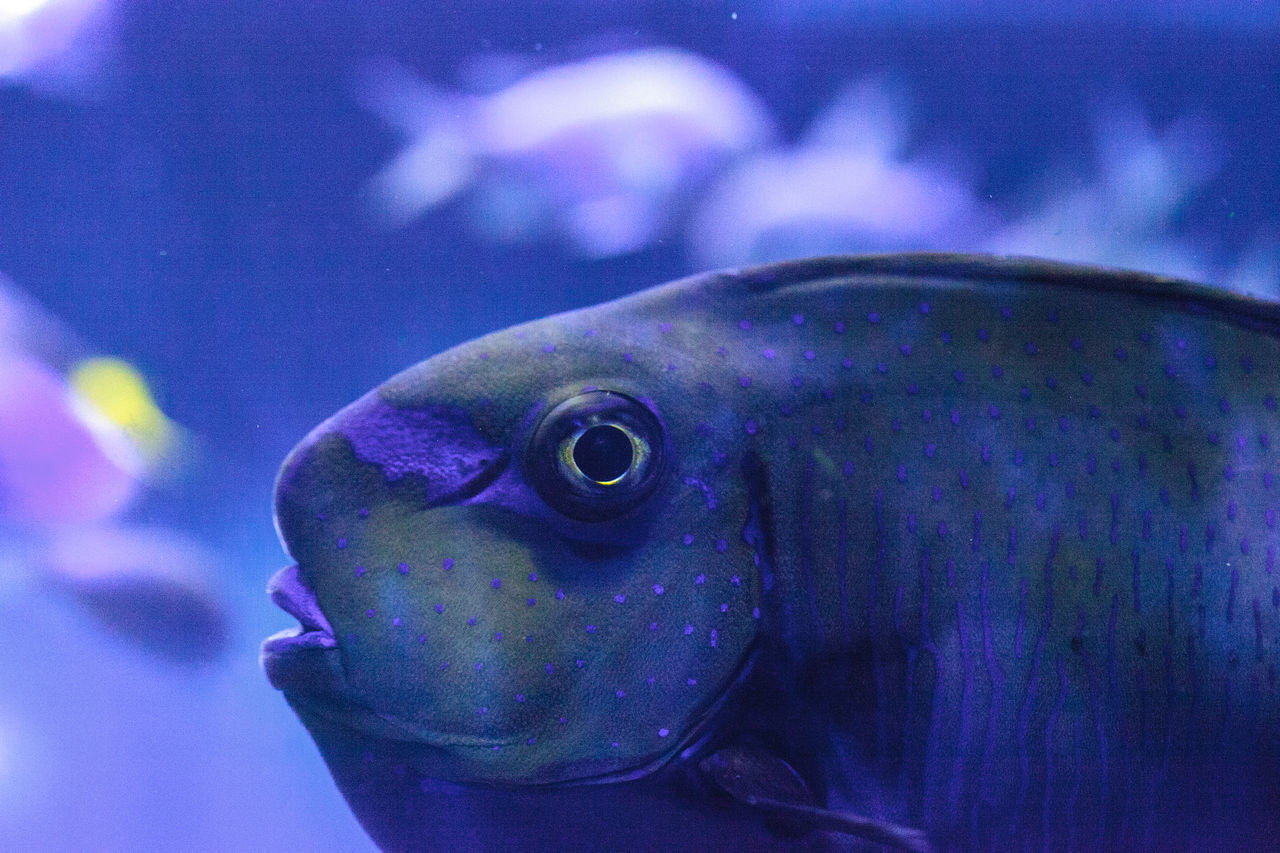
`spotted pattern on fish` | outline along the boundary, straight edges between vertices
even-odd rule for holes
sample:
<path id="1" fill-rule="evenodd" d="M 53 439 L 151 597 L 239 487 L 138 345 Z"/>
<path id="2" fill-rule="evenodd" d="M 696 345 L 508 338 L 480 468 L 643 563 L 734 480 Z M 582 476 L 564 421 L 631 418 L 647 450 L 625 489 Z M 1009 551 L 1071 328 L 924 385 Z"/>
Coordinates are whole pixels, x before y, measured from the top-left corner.
<path id="1" fill-rule="evenodd" d="M 1280 369 L 1280 309 L 1176 281 L 1036 262 L 950 255 L 826 259 L 696 277 L 608 304 L 527 324 L 453 349 L 401 374 L 316 429 L 284 465 L 276 497 L 279 528 L 335 638 L 318 669 L 268 662 L 269 672 L 311 729 L 348 799 L 379 842 L 392 849 L 416 831 L 377 818 L 387 804 L 364 802 L 370 765 L 406 781 L 397 809 L 427 816 L 433 780 L 513 787 L 651 783 L 727 744 L 758 745 L 795 767 L 823 806 L 925 829 L 937 849 L 1250 849 L 1280 831 L 1280 576 L 1276 575 Z M 653 416 L 662 466 L 637 503 L 614 517 L 562 499 L 533 454 L 558 405 L 604 393 Z M 371 764 L 353 773 L 345 745 L 359 740 Z M 525 840 L 555 836 L 563 827 L 524 826 Z M 719 816 L 727 806 L 709 800 L 696 813 Z"/>

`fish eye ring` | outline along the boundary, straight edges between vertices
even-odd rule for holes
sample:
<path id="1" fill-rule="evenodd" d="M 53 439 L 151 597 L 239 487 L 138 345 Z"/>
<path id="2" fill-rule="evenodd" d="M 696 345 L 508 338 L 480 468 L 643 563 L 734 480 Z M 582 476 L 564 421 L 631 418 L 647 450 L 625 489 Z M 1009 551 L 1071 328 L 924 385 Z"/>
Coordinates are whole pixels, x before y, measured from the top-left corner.
<path id="1" fill-rule="evenodd" d="M 572 518 L 589 521 L 606 520 L 628 512 L 647 497 L 658 482 L 663 454 L 663 428 L 655 413 L 636 399 L 615 391 L 591 390 L 574 396 L 552 408 L 535 427 L 526 456 L 526 473 L 532 485 L 551 507 Z"/>
<path id="2" fill-rule="evenodd" d="M 578 428 L 560 443 L 559 460 L 561 473 L 568 479 L 581 478 L 594 485 L 612 488 L 624 486 L 629 479 L 641 478 L 648 464 L 650 453 L 648 443 L 625 424 L 596 420 Z"/>

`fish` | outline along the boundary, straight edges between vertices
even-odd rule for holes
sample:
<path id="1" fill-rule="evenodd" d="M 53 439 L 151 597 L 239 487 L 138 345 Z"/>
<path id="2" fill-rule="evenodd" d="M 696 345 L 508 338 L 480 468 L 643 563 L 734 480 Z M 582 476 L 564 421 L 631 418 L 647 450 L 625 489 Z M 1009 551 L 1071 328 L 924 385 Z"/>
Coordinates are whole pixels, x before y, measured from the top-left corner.
<path id="1" fill-rule="evenodd" d="M 908 95 L 890 79 L 871 77 L 843 87 L 824 110 L 811 119 L 802 137 L 793 145 L 745 155 L 715 177 L 697 204 L 686 230 L 688 253 L 698 267 L 709 268 L 748 262 L 759 263 L 802 255 L 883 252 L 922 247 L 938 250 L 975 245 L 999 217 L 977 200 L 977 193 L 951 169 L 918 156 L 910 157 Z"/>
<path id="2" fill-rule="evenodd" d="M 1280 578 L 1277 574 L 1280 305 L 1162 276 L 1000 256 L 902 254 L 818 258 L 701 275 L 481 337 L 409 367 L 319 425 L 287 456 L 275 483 L 275 523 L 292 564 L 271 578 L 268 594 L 299 623 L 267 639 L 260 655 L 266 674 L 307 728 L 355 816 L 381 849 L 654 850 L 1140 850 L 1269 849 L 1280 832 Z"/>
<path id="3" fill-rule="evenodd" d="M 666 234 L 692 190 L 733 157 L 765 143 L 774 135 L 773 120 L 759 97 L 727 69 L 699 55 L 674 48 L 654 47 L 608 53 L 534 71 L 489 94 L 472 96 L 438 90 L 390 59 L 370 61 L 357 73 L 359 101 L 409 140 L 405 148 L 370 180 L 365 197 L 374 219 L 391 228 L 401 228 L 466 190 L 473 228 L 498 242 L 526 242 L 556 235 L 579 255 L 604 258 L 639 250 Z"/>
<path id="4" fill-rule="evenodd" d="M 116 45 L 117 3 L 112 0 L 17 0 L 0 5 L 0 85 L 16 82 L 30 87 L 41 93 L 75 100 L 96 94 L 103 89 L 103 72 L 114 57 Z"/>
<path id="5" fill-rule="evenodd" d="M 65 603 L 88 622 L 129 649 L 140 652 L 153 661 L 193 670 L 223 659 L 231 645 L 232 617 L 224 595 L 211 583 L 219 557 L 208 547 L 171 529 L 109 524 L 64 526 L 38 537 L 0 537 L 0 594 L 13 595 L 24 590 L 34 590 Z"/>
<path id="6" fill-rule="evenodd" d="M 133 526 L 125 520 L 148 486 L 173 483 L 194 455 L 194 440 L 159 410 L 142 375 L 122 359 L 89 355 L 78 337 L 0 276 L 0 595 L 49 594 L 67 601 L 100 628 L 153 658 L 185 666 L 201 666 L 223 657 L 230 644 L 231 617 L 226 603 L 210 582 L 218 560 L 209 549 L 175 530 Z"/>

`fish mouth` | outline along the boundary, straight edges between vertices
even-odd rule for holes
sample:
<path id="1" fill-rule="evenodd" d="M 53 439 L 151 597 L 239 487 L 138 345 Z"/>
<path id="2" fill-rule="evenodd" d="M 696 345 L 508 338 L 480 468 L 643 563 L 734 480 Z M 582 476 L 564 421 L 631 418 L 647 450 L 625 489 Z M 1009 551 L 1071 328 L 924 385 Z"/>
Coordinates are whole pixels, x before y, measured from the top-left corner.
<path id="1" fill-rule="evenodd" d="M 295 564 L 278 571 L 268 582 L 267 592 L 274 604 L 298 620 L 299 625 L 276 633 L 266 639 L 261 648 L 260 659 L 269 681 L 276 689 L 309 692 L 337 692 L 345 681 L 333 629 L 318 604 L 315 593 L 300 577 L 298 568 Z"/>

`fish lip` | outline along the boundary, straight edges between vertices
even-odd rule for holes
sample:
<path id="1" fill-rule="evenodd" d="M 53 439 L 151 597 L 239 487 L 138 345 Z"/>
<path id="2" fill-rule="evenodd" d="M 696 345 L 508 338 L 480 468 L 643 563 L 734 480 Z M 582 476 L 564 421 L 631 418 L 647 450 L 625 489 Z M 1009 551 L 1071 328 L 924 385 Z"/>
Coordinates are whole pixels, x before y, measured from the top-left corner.
<path id="1" fill-rule="evenodd" d="M 327 639 L 330 645 L 334 644 L 334 631 L 319 606 L 314 590 L 304 583 L 299 574 L 299 566 L 293 565 L 280 570 L 268 581 L 267 592 L 274 604 L 298 620 L 300 624 L 299 636 L 315 633 L 319 635 L 317 642 Z M 273 636 L 278 637 L 288 631 Z"/>
<path id="2" fill-rule="evenodd" d="M 298 620 L 300 625 L 274 633 L 263 642 L 260 653 L 260 661 L 271 684 L 277 689 L 325 693 L 340 692 L 345 682 L 333 629 L 319 606 L 314 591 L 300 578 L 298 566 L 294 565 L 277 572 L 268 582 L 267 591 L 274 604 Z"/>

